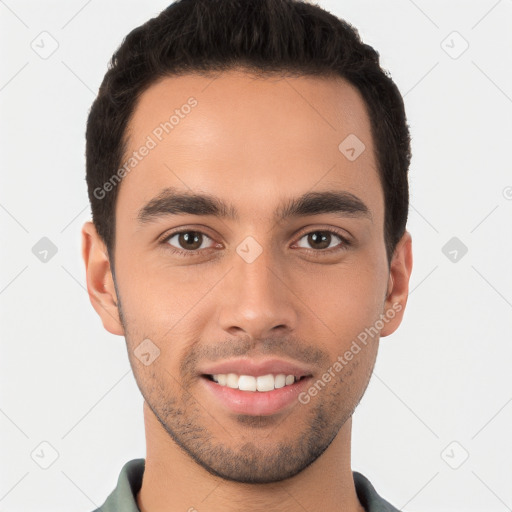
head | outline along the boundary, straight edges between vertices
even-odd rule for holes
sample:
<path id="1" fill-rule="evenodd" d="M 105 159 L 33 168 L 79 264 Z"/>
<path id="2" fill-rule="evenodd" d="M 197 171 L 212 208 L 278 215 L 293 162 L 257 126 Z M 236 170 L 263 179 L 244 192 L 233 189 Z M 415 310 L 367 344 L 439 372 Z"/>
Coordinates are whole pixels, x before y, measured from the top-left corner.
<path id="1" fill-rule="evenodd" d="M 134 374 L 145 401 L 161 428 L 208 472 L 241 482 L 273 482 L 299 473 L 323 453 L 349 419 L 365 391 L 373 369 L 380 337 L 393 333 L 402 320 L 412 265 L 411 240 L 407 229 L 410 141 L 402 97 L 390 77 L 380 66 L 378 53 L 360 40 L 356 29 L 317 6 L 293 0 L 180 0 L 131 32 L 116 52 L 89 115 L 86 138 L 87 183 L 94 221 L 83 227 L 83 249 L 90 299 L 108 331 L 125 337 Z M 201 369 L 211 363 L 235 357 L 259 359 L 270 355 L 307 365 L 315 383 L 330 369 L 331 380 L 314 394 L 308 392 L 287 412 L 256 416 L 231 413 L 217 404 L 210 405 Z M 347 350 L 354 354 L 337 371 Z"/>

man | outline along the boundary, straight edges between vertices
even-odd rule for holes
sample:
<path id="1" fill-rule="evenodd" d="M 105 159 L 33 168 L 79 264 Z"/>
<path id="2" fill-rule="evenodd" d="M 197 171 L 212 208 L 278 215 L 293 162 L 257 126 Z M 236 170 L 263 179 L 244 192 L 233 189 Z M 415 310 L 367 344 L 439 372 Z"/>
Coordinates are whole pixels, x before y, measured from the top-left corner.
<path id="1" fill-rule="evenodd" d="M 412 266 L 411 235 L 406 231 L 410 142 L 402 98 L 392 80 L 380 67 L 377 52 L 361 42 L 355 29 L 317 6 L 294 0 L 178 0 L 158 16 L 132 31 L 117 50 L 89 115 L 87 130 L 87 182 L 94 220 L 82 226 L 83 250 L 90 299 L 108 332 L 125 337 L 130 363 L 144 400 L 147 457 L 126 462 L 115 489 L 101 508 L 102 512 L 253 511 L 396 511 L 361 473 L 351 471 L 351 417 L 367 387 L 376 359 L 380 338 L 393 333 L 402 321 Z"/>

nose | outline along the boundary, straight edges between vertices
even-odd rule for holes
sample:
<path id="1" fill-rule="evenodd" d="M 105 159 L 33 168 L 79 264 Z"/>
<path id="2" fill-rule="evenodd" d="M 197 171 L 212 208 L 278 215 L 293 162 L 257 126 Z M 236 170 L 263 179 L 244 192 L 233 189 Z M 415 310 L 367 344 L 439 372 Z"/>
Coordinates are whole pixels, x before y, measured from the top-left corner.
<path id="1" fill-rule="evenodd" d="M 218 319 L 220 328 L 230 335 L 238 335 L 243 334 L 254 339 L 260 339 L 273 334 L 278 330 L 290 332 L 296 329 L 297 317 L 297 305 L 298 300 L 292 289 L 293 285 L 286 279 L 286 272 L 282 270 L 285 264 L 278 264 L 277 260 L 273 258 L 270 250 L 265 249 L 255 260 L 249 263 L 237 255 L 233 259 L 233 267 L 226 276 L 221 293 Z"/>

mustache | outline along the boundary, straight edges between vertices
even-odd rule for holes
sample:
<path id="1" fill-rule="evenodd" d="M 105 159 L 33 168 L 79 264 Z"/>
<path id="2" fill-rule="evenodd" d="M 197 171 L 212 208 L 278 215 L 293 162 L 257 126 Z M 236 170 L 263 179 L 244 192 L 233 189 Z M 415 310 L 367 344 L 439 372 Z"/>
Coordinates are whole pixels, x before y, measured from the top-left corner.
<path id="1" fill-rule="evenodd" d="M 197 365 L 202 362 L 214 363 L 218 361 L 239 357 L 258 358 L 265 355 L 269 356 L 286 358 L 306 363 L 311 366 L 322 367 L 327 366 L 329 361 L 328 352 L 323 350 L 316 344 L 306 343 L 296 337 L 279 337 L 269 337 L 261 339 L 256 339 L 248 337 L 232 338 L 216 343 L 205 344 L 200 342 L 194 344 L 184 358 L 180 365 L 180 371 L 183 376 L 197 373 Z"/>

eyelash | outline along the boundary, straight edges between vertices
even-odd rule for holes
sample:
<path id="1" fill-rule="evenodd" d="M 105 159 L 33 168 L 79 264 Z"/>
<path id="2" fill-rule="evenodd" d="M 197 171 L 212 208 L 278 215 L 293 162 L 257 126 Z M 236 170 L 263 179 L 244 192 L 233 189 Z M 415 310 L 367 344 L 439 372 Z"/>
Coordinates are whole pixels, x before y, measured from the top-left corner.
<path id="1" fill-rule="evenodd" d="M 337 236 L 341 241 L 341 247 L 335 247 L 327 249 L 306 249 L 308 253 L 314 253 L 320 257 L 347 250 L 351 246 L 351 242 L 338 231 L 329 229 L 316 229 L 302 233 L 299 237 L 297 241 L 298 241 L 310 234 L 315 233 L 328 233 Z M 184 250 L 178 249 L 168 243 L 170 239 L 177 235 L 184 233 L 191 233 L 203 235 L 212 240 L 207 234 L 201 231 L 190 229 L 185 229 L 179 231 L 173 232 L 164 236 L 160 241 L 160 243 L 167 247 L 172 253 L 182 257 L 186 257 L 197 256 L 202 251 L 207 250 L 208 249 Z"/>

